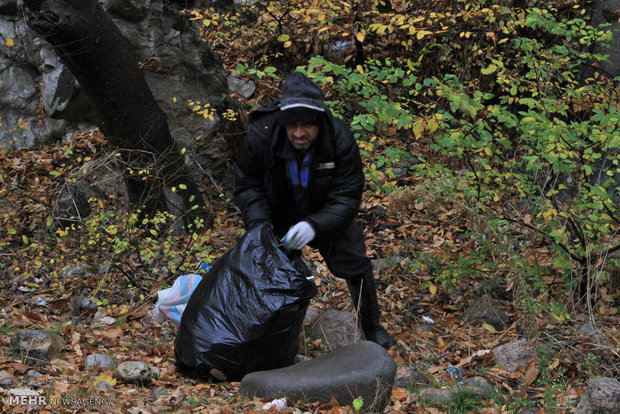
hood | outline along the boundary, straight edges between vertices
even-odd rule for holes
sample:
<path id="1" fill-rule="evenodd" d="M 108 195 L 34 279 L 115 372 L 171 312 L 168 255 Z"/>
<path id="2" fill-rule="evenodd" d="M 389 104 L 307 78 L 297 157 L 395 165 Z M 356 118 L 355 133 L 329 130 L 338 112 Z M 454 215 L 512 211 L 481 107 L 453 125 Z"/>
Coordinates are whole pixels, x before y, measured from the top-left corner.
<path id="1" fill-rule="evenodd" d="M 318 110 L 322 112 L 327 110 L 325 103 L 325 97 L 320 87 L 316 83 L 300 72 L 296 71 L 289 75 L 286 79 L 281 89 L 281 95 L 279 101 L 279 105 L 281 109 L 286 109 L 292 107 L 306 107 L 312 109 Z"/>

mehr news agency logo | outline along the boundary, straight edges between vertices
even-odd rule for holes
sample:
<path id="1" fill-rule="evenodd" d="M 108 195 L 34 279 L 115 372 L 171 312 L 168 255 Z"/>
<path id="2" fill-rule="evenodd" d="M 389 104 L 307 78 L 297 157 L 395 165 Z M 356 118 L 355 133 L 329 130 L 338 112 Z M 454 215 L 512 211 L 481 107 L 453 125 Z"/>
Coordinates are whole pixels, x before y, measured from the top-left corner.
<path id="1" fill-rule="evenodd" d="M 41 408 L 50 406 L 53 407 L 85 407 L 110 406 L 118 404 L 118 402 L 114 397 L 98 396 L 83 396 L 67 395 L 62 397 L 31 394 L 16 394 L 18 393 L 10 395 L 4 399 L 5 404 L 9 406 L 22 406 L 39 407 Z"/>

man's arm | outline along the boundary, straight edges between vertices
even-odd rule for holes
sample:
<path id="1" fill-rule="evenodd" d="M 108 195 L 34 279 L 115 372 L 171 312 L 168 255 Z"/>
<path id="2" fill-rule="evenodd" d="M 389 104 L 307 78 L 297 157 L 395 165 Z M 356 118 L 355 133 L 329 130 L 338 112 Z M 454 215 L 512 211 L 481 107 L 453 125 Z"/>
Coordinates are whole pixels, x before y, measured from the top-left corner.
<path id="1" fill-rule="evenodd" d="M 270 209 L 264 184 L 265 167 L 264 163 L 265 149 L 264 144 L 261 139 L 250 130 L 243 142 L 240 148 L 235 165 L 235 181 L 234 200 L 236 204 L 240 209 L 243 215 L 244 224 L 246 229 L 250 229 L 259 224 L 266 221 L 270 221 Z"/>

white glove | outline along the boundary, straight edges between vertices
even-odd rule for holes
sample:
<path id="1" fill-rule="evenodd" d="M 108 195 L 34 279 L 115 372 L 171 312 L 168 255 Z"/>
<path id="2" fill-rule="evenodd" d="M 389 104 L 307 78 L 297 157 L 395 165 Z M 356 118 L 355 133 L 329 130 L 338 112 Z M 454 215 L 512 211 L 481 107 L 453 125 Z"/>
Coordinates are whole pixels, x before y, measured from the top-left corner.
<path id="1" fill-rule="evenodd" d="M 315 232 L 312 227 L 308 222 L 302 221 L 295 225 L 290 228 L 285 236 L 282 240 L 286 246 L 292 250 L 300 250 L 315 238 Z"/>

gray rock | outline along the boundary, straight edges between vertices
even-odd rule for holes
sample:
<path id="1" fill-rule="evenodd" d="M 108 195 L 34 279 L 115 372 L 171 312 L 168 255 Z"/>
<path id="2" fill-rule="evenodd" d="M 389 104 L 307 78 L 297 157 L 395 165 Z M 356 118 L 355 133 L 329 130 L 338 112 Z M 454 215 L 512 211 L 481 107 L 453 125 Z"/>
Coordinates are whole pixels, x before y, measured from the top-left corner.
<path id="1" fill-rule="evenodd" d="M 99 0 L 105 10 L 109 13 L 128 21 L 136 22 L 146 18 L 151 1 L 149 0 Z"/>
<path id="2" fill-rule="evenodd" d="M 11 374 L 6 371 L 0 371 L 0 387 L 4 388 L 8 388 L 12 387 L 16 383 L 15 379 Z"/>
<path id="3" fill-rule="evenodd" d="M 166 388 L 162 387 L 159 387 L 155 389 L 153 393 L 158 396 L 163 395 L 169 395 L 170 393 Z"/>
<path id="4" fill-rule="evenodd" d="M 394 384 L 394 386 L 406 388 L 412 386 L 423 384 L 428 384 L 429 382 L 428 378 L 414 367 L 406 365 L 402 365 L 397 368 Z"/>
<path id="5" fill-rule="evenodd" d="M 72 316 L 77 317 L 83 314 L 87 314 L 94 313 L 98 310 L 98 306 L 92 302 L 86 297 L 81 294 L 72 297 L 68 305 L 69 309 L 71 312 Z"/>
<path id="6" fill-rule="evenodd" d="M 593 336 L 599 334 L 600 332 L 599 328 L 595 325 L 590 322 L 584 324 L 579 330 L 580 333 L 585 336 Z"/>
<path id="7" fill-rule="evenodd" d="M 59 273 L 59 277 L 64 278 L 83 278 L 86 273 L 86 265 L 82 263 L 72 265 L 68 265 L 62 268 Z"/>
<path id="8" fill-rule="evenodd" d="M 228 82 L 228 86 L 231 92 L 239 93 L 238 94 L 245 99 L 249 98 L 254 94 L 256 87 L 254 82 L 245 80 L 234 76 L 230 76 L 227 78 Z"/>
<path id="9" fill-rule="evenodd" d="M 98 366 L 103 369 L 116 369 L 116 364 L 114 359 L 107 355 L 94 353 L 87 356 L 84 363 L 84 367 L 88 369 L 92 369 Z"/>
<path id="10" fill-rule="evenodd" d="M 349 312 L 345 312 L 331 309 L 322 313 L 305 333 L 312 338 L 323 340 L 323 344 L 331 349 L 345 346 L 361 341 L 361 330 L 358 328 L 356 316 Z"/>
<path id="11" fill-rule="evenodd" d="M 322 401 L 327 402 L 334 398 L 341 405 L 351 405 L 353 400 L 359 396 L 364 400 L 362 412 L 380 412 L 388 405 L 397 365 L 387 351 L 373 342 L 363 341 L 339 349 L 311 360 L 280 369 L 250 373 L 242 379 L 239 389 L 240 393 L 249 398 L 279 398 L 285 396 L 289 402 L 303 401 L 308 402 Z"/>
<path id="12" fill-rule="evenodd" d="M 119 364 L 115 373 L 118 378 L 128 383 L 141 384 L 146 384 L 150 383 L 152 379 L 156 379 L 160 377 L 159 371 L 156 367 L 152 367 L 143 362 L 135 361 L 130 361 Z"/>
<path id="13" fill-rule="evenodd" d="M 595 378 L 588 381 L 587 388 L 579 404 L 574 411 L 575 414 L 614 414 L 620 412 L 620 382 L 615 378 Z"/>
<path id="14" fill-rule="evenodd" d="M 444 388 L 427 388 L 420 391 L 419 395 L 421 400 L 429 404 L 448 404 L 452 402 L 459 393 L 465 393 L 479 395 L 484 395 L 491 391 L 493 388 L 489 381 L 482 377 L 472 377 L 452 386 Z"/>
<path id="15" fill-rule="evenodd" d="M 303 326 L 307 326 L 313 324 L 317 319 L 320 316 L 321 310 L 315 307 L 308 307 L 306 311 L 305 318 L 304 316 Z"/>
<path id="16" fill-rule="evenodd" d="M 15 353 L 27 363 L 45 364 L 51 360 L 59 357 L 64 346 L 63 340 L 56 334 L 51 332 L 40 330 L 25 330 L 16 333 L 11 338 L 11 346 Z"/>
<path id="17" fill-rule="evenodd" d="M 100 381 L 95 384 L 94 388 L 98 390 L 110 390 L 114 388 L 112 385 L 105 381 Z"/>
<path id="18" fill-rule="evenodd" d="M 183 146 L 194 148 L 196 136 L 208 137 L 219 125 L 219 118 L 208 120 L 192 111 L 187 100 L 210 103 L 213 108 L 223 106 L 223 96 L 228 94 L 228 85 L 221 61 L 202 38 L 195 26 L 179 14 L 179 6 L 174 2 L 159 0 L 100 0 L 114 22 L 133 47 L 135 55 L 156 100 L 167 116 L 173 138 Z M 76 132 L 94 128 L 97 122 L 92 104 L 72 75 L 60 61 L 53 47 L 29 29 L 15 1 L 3 0 L 0 4 L 0 36 L 15 40 L 15 45 L 11 47 L 0 41 L 0 68 L 8 68 L 0 73 L 0 116 L 5 127 L 0 131 L 0 148 L 5 147 L 19 149 L 30 148 L 41 143 L 57 141 Z M 23 126 L 15 131 L 11 128 L 19 125 Z M 39 119 L 40 112 L 47 116 Z M 40 102 L 45 110 L 40 111 Z"/>
<path id="19" fill-rule="evenodd" d="M 501 345 L 493 349 L 494 357 L 496 365 L 504 369 L 509 372 L 514 372 L 520 367 L 526 367 L 529 359 L 535 357 L 535 350 L 524 340 L 518 340 L 513 342 Z"/>
<path id="20" fill-rule="evenodd" d="M 419 393 L 419 398 L 423 401 L 428 404 L 447 404 L 453 400 L 455 391 L 451 388 L 435 389 L 437 388 L 424 388 Z"/>
<path id="21" fill-rule="evenodd" d="M 312 358 L 302 355 L 299 354 L 295 356 L 294 362 L 295 364 L 305 362 L 312 360 Z"/>
<path id="22" fill-rule="evenodd" d="M 484 377 L 477 376 L 475 377 L 466 378 L 463 382 L 463 385 L 458 387 L 464 386 L 469 388 L 468 389 L 474 393 L 481 395 L 490 392 L 493 388 L 492 384 Z"/>
<path id="23" fill-rule="evenodd" d="M 487 323 L 491 325 L 496 329 L 504 329 L 509 324 L 510 319 L 505 310 L 501 306 L 506 304 L 505 302 L 492 298 L 490 295 L 486 294 L 477 300 L 466 310 L 464 315 L 465 319 L 471 323 Z"/>
<path id="24" fill-rule="evenodd" d="M 38 379 L 44 375 L 42 374 L 36 370 L 32 369 L 31 369 L 26 372 L 26 376 L 29 378 L 34 379 Z"/>

